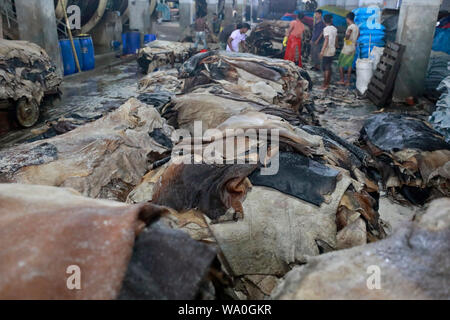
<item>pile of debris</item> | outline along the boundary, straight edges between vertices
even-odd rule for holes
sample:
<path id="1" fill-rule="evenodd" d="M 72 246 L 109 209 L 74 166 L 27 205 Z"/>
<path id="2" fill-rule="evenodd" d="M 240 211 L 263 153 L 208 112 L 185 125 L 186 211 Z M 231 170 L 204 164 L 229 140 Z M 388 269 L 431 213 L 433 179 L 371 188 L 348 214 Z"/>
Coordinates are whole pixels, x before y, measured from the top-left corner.
<path id="1" fill-rule="evenodd" d="M 137 61 L 143 73 L 150 73 L 163 66 L 169 65 L 173 68 L 176 63 L 182 63 L 188 59 L 194 52 L 191 48 L 191 44 L 187 43 L 157 40 L 147 44 L 146 47 L 139 50 Z"/>
<path id="2" fill-rule="evenodd" d="M 444 137 L 430 127 L 428 123 L 419 119 L 398 114 L 385 113 L 373 116 L 367 120 L 362 130 L 359 142 L 360 146 L 369 152 L 377 162 L 376 167 L 379 174 L 378 178 L 388 190 L 391 196 L 400 201 L 406 200 L 414 205 L 422 205 L 433 199 L 450 196 L 450 144 L 445 141 Z"/>

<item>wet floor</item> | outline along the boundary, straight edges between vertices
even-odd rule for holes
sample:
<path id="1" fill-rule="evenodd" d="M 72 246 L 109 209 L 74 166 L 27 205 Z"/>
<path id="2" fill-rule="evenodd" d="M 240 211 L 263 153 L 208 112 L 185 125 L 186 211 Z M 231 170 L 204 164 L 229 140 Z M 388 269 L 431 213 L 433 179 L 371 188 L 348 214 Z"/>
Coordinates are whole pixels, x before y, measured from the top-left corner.
<path id="1" fill-rule="evenodd" d="M 132 61 L 126 63 L 94 72 L 90 72 L 65 78 L 61 87 L 62 95 L 60 98 L 52 98 L 45 101 L 42 107 L 40 122 L 32 128 L 28 129 L 16 129 L 0 137 L 0 148 L 8 147 L 14 144 L 25 142 L 39 135 L 47 128 L 46 123 L 64 118 L 93 119 L 100 117 L 109 112 L 118 108 L 127 100 L 131 97 L 137 97 L 138 80 L 144 76 L 139 72 L 136 61 Z"/>

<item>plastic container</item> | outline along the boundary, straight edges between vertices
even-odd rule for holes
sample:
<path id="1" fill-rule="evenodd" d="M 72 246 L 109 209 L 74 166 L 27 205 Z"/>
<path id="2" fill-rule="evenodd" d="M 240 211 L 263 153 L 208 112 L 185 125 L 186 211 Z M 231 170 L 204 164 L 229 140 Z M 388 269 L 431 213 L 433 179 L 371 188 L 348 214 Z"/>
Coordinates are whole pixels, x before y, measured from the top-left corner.
<path id="1" fill-rule="evenodd" d="M 370 55 L 369 57 L 373 62 L 373 68 L 374 72 L 376 70 L 379 63 L 384 52 L 384 48 L 382 47 L 377 47 L 375 46 L 372 50 Z"/>
<path id="2" fill-rule="evenodd" d="M 85 71 L 91 70 L 95 68 L 95 53 L 93 43 L 91 36 L 81 36 L 79 37 L 81 46 L 82 53 L 83 65 L 82 70 Z"/>
<path id="3" fill-rule="evenodd" d="M 127 40 L 128 38 L 126 33 L 123 33 L 122 36 L 122 51 L 124 55 L 127 55 L 128 53 L 128 40 Z"/>
<path id="4" fill-rule="evenodd" d="M 76 73 L 77 71 L 71 43 L 69 39 L 63 39 L 59 41 L 59 44 L 63 61 L 64 71 L 64 75 L 70 75 Z"/>
<path id="5" fill-rule="evenodd" d="M 369 59 L 358 59 L 356 63 L 356 76 L 357 78 L 356 83 L 356 87 L 361 94 L 363 94 L 367 91 L 368 87 L 369 84 L 373 75 L 373 60 Z"/>
<path id="6" fill-rule="evenodd" d="M 141 33 L 137 31 L 134 31 L 127 33 L 127 54 L 137 54 L 139 50 L 141 47 Z"/>
<path id="7" fill-rule="evenodd" d="M 157 36 L 154 34 L 145 34 L 144 37 L 144 44 L 146 44 L 154 41 L 157 40 Z"/>

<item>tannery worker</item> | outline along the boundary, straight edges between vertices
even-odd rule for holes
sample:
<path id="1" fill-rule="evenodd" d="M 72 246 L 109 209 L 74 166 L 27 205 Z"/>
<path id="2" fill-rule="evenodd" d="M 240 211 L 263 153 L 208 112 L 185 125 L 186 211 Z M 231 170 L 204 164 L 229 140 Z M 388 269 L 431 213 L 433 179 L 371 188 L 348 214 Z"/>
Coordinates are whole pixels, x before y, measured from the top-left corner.
<path id="1" fill-rule="evenodd" d="M 194 27 L 195 29 L 195 41 L 194 48 L 197 49 L 199 44 L 199 41 L 202 41 L 204 49 L 206 50 L 208 49 L 206 37 L 206 31 L 210 31 L 207 24 L 206 17 L 198 17 L 195 21 Z"/>
<path id="2" fill-rule="evenodd" d="M 333 59 L 336 53 L 337 41 L 337 28 L 333 26 L 333 16 L 328 14 L 324 16 L 324 21 L 326 25 L 323 32 L 324 39 L 324 43 L 320 55 L 322 58 L 322 68 L 324 72 L 324 82 L 322 88 L 324 90 L 328 89 L 331 80 Z"/>
<path id="3" fill-rule="evenodd" d="M 239 52 L 239 46 L 242 44 L 246 50 L 246 46 L 245 42 L 246 38 L 246 34 L 250 28 L 250 25 L 247 23 L 243 23 L 238 25 L 238 29 L 233 32 L 230 36 L 227 43 L 227 51 L 234 52 Z"/>
<path id="4" fill-rule="evenodd" d="M 324 37 L 323 36 L 323 31 L 326 26 L 323 20 L 323 11 L 319 9 L 315 12 L 315 18 L 312 35 L 311 44 L 311 53 L 312 63 L 313 65 L 311 70 L 320 71 L 321 60 L 320 59 L 320 53 L 323 46 Z"/>
<path id="5" fill-rule="evenodd" d="M 301 20 L 304 18 L 304 14 L 299 13 L 296 19 L 290 23 L 290 27 L 287 35 L 288 39 L 286 51 L 284 59 L 291 61 L 296 62 L 296 57 L 298 53 L 298 65 L 302 68 L 302 61 L 301 57 L 302 43 L 303 34 L 305 30 L 305 27 Z"/>
<path id="6" fill-rule="evenodd" d="M 238 29 L 237 24 L 233 24 L 235 23 L 225 25 L 225 22 L 222 22 L 222 25 L 219 36 L 220 48 L 222 50 L 226 50 L 227 46 L 228 39 L 229 39 L 234 30 Z"/>
<path id="7" fill-rule="evenodd" d="M 345 37 L 343 50 L 340 55 L 338 64 L 340 72 L 340 82 L 337 84 L 344 85 L 350 85 L 352 69 L 356 51 L 356 43 L 359 36 L 359 30 L 358 26 L 354 23 L 355 15 L 352 11 L 347 15 L 346 19 L 348 26 Z M 344 69 L 347 69 L 348 79 L 347 81 L 345 80 Z"/>

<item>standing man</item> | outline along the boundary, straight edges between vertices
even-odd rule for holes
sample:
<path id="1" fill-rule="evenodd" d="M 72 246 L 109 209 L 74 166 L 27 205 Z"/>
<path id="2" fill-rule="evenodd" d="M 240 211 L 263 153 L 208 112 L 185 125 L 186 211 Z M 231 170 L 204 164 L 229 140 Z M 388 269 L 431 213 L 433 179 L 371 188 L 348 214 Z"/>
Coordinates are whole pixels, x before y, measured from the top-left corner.
<path id="1" fill-rule="evenodd" d="M 194 47 L 197 51 L 200 40 L 201 42 L 202 40 L 204 49 L 207 50 L 208 48 L 206 38 L 206 31 L 210 31 L 207 25 L 206 17 L 198 17 L 195 21 L 194 27 L 195 29 L 195 42 Z"/>
<path id="2" fill-rule="evenodd" d="M 246 34 L 250 28 L 250 26 L 248 23 L 244 23 L 240 25 L 239 25 L 237 30 L 234 31 L 228 39 L 227 46 L 227 51 L 232 52 L 239 52 L 239 47 L 241 43 L 244 47 L 245 50 L 247 50 L 245 41 L 246 39 Z"/>
<path id="3" fill-rule="evenodd" d="M 338 64 L 340 72 L 340 82 L 337 84 L 349 86 L 351 81 L 352 68 L 355 56 L 356 50 L 356 43 L 359 36 L 359 30 L 358 26 L 354 23 L 355 14 L 351 11 L 346 18 L 348 26 L 345 37 L 343 49 L 339 57 L 339 62 Z M 345 80 L 344 69 L 348 69 L 348 81 Z"/>
<path id="4" fill-rule="evenodd" d="M 332 15 L 324 15 L 324 21 L 326 25 L 323 31 L 324 43 L 320 55 L 322 59 L 322 66 L 324 73 L 324 81 L 322 89 L 326 90 L 329 86 L 331 81 L 333 57 L 335 56 L 337 44 L 337 28 L 333 26 L 333 19 Z"/>
<path id="5" fill-rule="evenodd" d="M 287 34 L 288 39 L 286 51 L 284 59 L 291 61 L 296 62 L 296 54 L 298 49 L 298 63 L 299 67 L 302 67 L 302 57 L 301 59 L 302 40 L 303 34 L 305 30 L 305 27 L 301 20 L 305 14 L 299 13 L 296 19 L 290 23 L 290 27 Z"/>
<path id="6" fill-rule="evenodd" d="M 311 52 L 313 67 L 312 65 L 312 70 L 316 71 L 320 71 L 320 63 L 321 65 L 320 53 L 323 46 L 324 37 L 323 36 L 323 31 L 326 26 L 323 20 L 323 11 L 319 9 L 315 13 L 315 18 L 311 42 Z"/>

